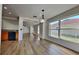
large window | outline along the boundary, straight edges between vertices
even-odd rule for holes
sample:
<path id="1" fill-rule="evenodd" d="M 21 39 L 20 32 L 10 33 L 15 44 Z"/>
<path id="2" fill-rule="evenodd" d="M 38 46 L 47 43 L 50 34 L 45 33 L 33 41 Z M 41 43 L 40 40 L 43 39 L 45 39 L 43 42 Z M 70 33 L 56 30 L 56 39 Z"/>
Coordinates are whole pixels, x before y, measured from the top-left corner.
<path id="1" fill-rule="evenodd" d="M 57 37 L 58 39 L 58 23 L 60 22 L 57 21 L 49 23 L 49 36 L 53 37 Z"/>
<path id="2" fill-rule="evenodd" d="M 67 18 L 60 20 L 60 23 L 59 21 L 51 22 L 49 24 L 49 36 L 54 37 L 60 38 L 64 40 L 72 42 L 79 43 L 79 15 L 78 15 L 76 16 L 75 16 Z M 59 29 L 58 30 L 58 28 L 59 28 Z M 59 35 L 60 35 L 60 36 L 59 37 Z"/>
<path id="3" fill-rule="evenodd" d="M 79 15 L 71 17 L 61 20 L 61 28 L 60 32 L 61 36 L 60 35 L 61 39 L 62 39 L 74 42 L 79 43 Z"/>

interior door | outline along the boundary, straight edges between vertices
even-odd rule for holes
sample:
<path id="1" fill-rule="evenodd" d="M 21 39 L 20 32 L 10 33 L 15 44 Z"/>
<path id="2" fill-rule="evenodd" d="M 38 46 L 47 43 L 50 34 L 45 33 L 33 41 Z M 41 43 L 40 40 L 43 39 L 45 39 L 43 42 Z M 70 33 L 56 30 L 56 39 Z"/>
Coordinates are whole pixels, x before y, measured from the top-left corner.
<path id="1" fill-rule="evenodd" d="M 12 41 L 16 40 L 16 33 L 14 32 L 9 32 L 8 37 L 9 35 L 9 40 Z"/>

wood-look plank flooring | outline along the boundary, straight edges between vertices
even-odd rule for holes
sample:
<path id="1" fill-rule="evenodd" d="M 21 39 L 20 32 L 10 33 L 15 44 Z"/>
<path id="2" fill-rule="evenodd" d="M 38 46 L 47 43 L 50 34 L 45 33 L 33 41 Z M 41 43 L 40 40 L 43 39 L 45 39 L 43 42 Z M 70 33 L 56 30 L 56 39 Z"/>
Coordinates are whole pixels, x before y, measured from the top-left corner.
<path id="1" fill-rule="evenodd" d="M 24 36 L 24 39 L 23 40 L 18 42 L 19 41 L 2 41 L 1 48 L 1 54 L 4 55 L 78 55 L 78 53 L 76 53 L 70 50 L 58 45 L 45 40 L 39 40 L 35 38 L 31 39 L 30 38 L 29 36 Z"/>

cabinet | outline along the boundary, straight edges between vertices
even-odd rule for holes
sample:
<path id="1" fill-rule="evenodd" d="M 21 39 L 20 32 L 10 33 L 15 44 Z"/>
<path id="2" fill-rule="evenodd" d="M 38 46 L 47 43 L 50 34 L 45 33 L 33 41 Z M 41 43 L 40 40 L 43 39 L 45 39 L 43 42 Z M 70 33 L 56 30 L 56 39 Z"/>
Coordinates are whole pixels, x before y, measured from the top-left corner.
<path id="1" fill-rule="evenodd" d="M 2 31 L 1 38 L 2 41 L 13 41 L 18 40 L 18 32 L 10 31 Z"/>

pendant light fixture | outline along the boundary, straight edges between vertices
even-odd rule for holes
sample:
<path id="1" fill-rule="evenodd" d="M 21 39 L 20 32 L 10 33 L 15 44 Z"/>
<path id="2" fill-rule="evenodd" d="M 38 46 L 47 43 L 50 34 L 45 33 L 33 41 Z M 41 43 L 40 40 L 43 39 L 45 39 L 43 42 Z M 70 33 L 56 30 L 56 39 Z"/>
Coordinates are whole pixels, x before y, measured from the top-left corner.
<path id="1" fill-rule="evenodd" d="M 42 9 L 42 18 L 41 23 L 45 22 L 44 17 L 44 9 Z"/>

